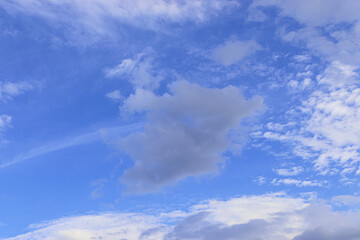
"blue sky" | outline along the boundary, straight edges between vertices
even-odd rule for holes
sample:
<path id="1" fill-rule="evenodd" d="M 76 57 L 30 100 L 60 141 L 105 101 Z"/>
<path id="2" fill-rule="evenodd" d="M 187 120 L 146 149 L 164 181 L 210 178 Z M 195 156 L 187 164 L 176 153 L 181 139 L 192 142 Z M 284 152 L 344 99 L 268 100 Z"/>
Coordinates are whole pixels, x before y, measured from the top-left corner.
<path id="1" fill-rule="evenodd" d="M 242 1 L 222 0 L 7 0 L 0 3 L 0 238 L 17 240 L 158 239 L 262 239 L 267 240 L 360 239 L 360 197 L 359 193 L 360 157 L 360 84 L 359 80 L 360 58 L 360 3 L 355 0 L 246 0 Z"/>

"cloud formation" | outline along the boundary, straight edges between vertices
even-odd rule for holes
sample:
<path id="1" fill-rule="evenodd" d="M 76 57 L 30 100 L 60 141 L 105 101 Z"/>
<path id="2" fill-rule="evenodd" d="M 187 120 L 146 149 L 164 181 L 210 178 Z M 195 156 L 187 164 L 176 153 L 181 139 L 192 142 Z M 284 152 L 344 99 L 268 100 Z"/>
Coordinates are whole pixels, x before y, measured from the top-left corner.
<path id="1" fill-rule="evenodd" d="M 360 128 L 358 121 L 360 117 L 360 89 L 353 86 L 349 86 L 330 90 L 316 91 L 311 94 L 308 100 L 304 101 L 300 108 L 302 114 L 301 121 L 296 126 L 284 124 L 283 128 L 275 129 L 267 129 L 263 136 L 266 138 L 294 144 L 294 152 L 298 155 L 306 159 L 313 159 L 315 167 L 323 174 L 339 172 L 344 175 L 354 173 L 359 174 L 360 146 L 359 144 Z"/>
<path id="2" fill-rule="evenodd" d="M 30 84 L 26 82 L 0 82 L 0 101 L 6 101 L 14 99 L 12 98 L 19 95 L 23 93 L 32 89 L 33 89 L 33 86 Z"/>
<path id="3" fill-rule="evenodd" d="M 128 187 L 130 192 L 141 193 L 157 191 L 162 187 L 176 182 L 186 177 L 212 173 L 218 169 L 218 165 L 223 161 L 222 155 L 227 149 L 231 141 L 228 137 L 229 130 L 238 128 L 242 119 L 252 114 L 262 106 L 262 99 L 256 98 L 246 101 L 239 88 L 233 86 L 229 86 L 222 89 L 208 88 L 184 81 L 175 81 L 169 87 L 170 92 L 158 97 L 151 91 L 143 89 L 138 89 L 126 99 L 122 108 L 122 114 L 145 113 L 149 121 L 144 132 L 132 134 L 121 143 L 121 149 L 130 155 L 135 163 L 134 167 L 125 171 L 122 180 Z"/>
<path id="4" fill-rule="evenodd" d="M 257 42 L 253 40 L 245 41 L 241 41 L 237 40 L 237 41 L 230 40 L 217 47 L 213 50 L 212 56 L 214 60 L 226 66 L 228 66 L 237 63 L 246 57 L 247 57 L 253 54 L 257 51 L 261 49 L 261 47 Z"/>
<path id="5" fill-rule="evenodd" d="M 302 25 L 290 31 L 279 29 L 280 36 L 286 41 L 299 46 L 304 46 L 315 56 L 320 57 L 322 63 L 321 70 L 317 73 L 310 72 L 308 86 L 316 86 L 316 91 L 310 92 L 308 98 L 302 101 L 300 105 L 288 111 L 287 118 L 292 120 L 297 119 L 290 125 L 284 121 L 279 129 L 270 129 L 269 125 L 263 136 L 268 139 L 277 140 L 292 144 L 295 154 L 305 159 L 312 159 L 317 171 L 323 174 L 329 174 L 340 173 L 346 183 L 352 183 L 347 179 L 349 174 L 360 174 L 359 159 L 360 161 L 359 129 L 358 119 L 360 118 L 359 105 L 360 94 L 359 89 L 360 49 L 358 44 L 360 37 L 360 18 L 358 12 L 360 5 L 358 1 L 348 0 L 339 2 L 334 0 L 320 0 L 312 1 L 308 0 L 291 2 L 280 0 L 273 0 L 267 1 L 255 0 L 252 7 L 261 6 L 276 6 L 280 11 L 280 16 L 292 17 Z M 298 82 L 293 80 L 288 83 L 291 88 L 298 88 Z M 310 91 L 311 87 L 306 90 L 303 86 L 302 91 Z"/>
<path id="6" fill-rule="evenodd" d="M 116 31 L 111 31 L 111 26 L 115 26 L 118 24 L 125 24 L 144 29 L 160 30 L 164 27 L 164 23 L 182 23 L 187 21 L 200 22 L 206 21 L 210 17 L 216 14 L 226 7 L 236 5 L 234 1 L 206 0 L 187 0 L 183 1 L 177 0 L 149 0 L 145 1 L 139 0 L 109 0 L 105 1 L 99 0 L 52 0 L 48 1 L 40 0 L 10 0 L 0 2 L 0 6 L 11 14 L 17 14 L 19 13 L 38 17 L 46 20 L 53 26 L 57 27 L 61 26 L 65 27 L 65 31 L 70 35 L 105 36 L 113 36 Z"/>
<path id="7" fill-rule="evenodd" d="M 192 206 L 190 210 L 179 215 L 173 212 L 156 215 L 150 215 L 131 213 L 108 213 L 69 217 L 59 219 L 31 226 L 34 230 L 28 233 L 4 240 L 26 240 L 30 239 L 43 240 L 60 240 L 97 239 L 110 240 L 114 239 L 143 240 L 166 240 L 181 239 L 188 240 L 237 239 L 252 240 L 256 239 L 263 240 L 317 240 L 342 239 L 347 240 L 360 238 L 359 226 L 360 212 L 335 212 L 326 204 L 309 203 L 302 198 L 292 198 L 282 194 L 267 194 L 256 196 L 245 196 L 222 201 L 211 200 Z"/>
<path id="8" fill-rule="evenodd" d="M 164 78 L 163 71 L 154 68 L 151 58 L 145 56 L 150 50 L 148 50 L 143 53 L 139 54 L 133 58 L 124 59 L 122 62 L 114 67 L 105 69 L 105 73 L 106 77 L 111 78 L 117 78 L 129 80 L 133 84 L 134 88 L 138 88 L 157 89 L 160 83 Z"/>

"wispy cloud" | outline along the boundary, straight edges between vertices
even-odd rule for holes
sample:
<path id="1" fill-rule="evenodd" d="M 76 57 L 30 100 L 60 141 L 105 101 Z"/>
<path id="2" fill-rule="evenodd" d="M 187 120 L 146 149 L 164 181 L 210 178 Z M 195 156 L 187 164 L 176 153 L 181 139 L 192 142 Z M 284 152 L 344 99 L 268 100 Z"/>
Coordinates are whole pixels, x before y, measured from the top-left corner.
<path id="1" fill-rule="evenodd" d="M 0 168 L 8 167 L 34 158 L 43 155 L 56 151 L 85 144 L 87 144 L 98 141 L 104 141 L 107 143 L 111 143 L 115 138 L 117 139 L 122 136 L 125 136 L 134 131 L 142 129 L 143 123 L 133 124 L 124 126 L 108 128 L 102 128 L 92 132 L 83 134 L 78 136 L 68 138 L 38 147 L 27 152 L 18 155 L 11 160 L 7 161 L 0 162 Z"/>
<path id="2" fill-rule="evenodd" d="M 54 0 L 50 1 L 36 0 L 25 1 L 23 0 L 0 1 L 0 6 L 11 14 L 22 14 L 39 17 L 50 23 L 52 27 L 59 26 L 63 26 L 70 37 L 75 35 L 86 35 L 88 39 L 82 38 L 84 41 L 101 36 L 113 36 L 119 33 L 113 29 L 118 25 L 124 24 L 143 29 L 149 29 L 157 31 L 162 30 L 167 23 L 182 23 L 187 21 L 191 21 L 199 23 L 205 21 L 212 16 L 216 15 L 223 9 L 229 6 L 239 5 L 234 1 L 208 0 L 173 0 L 169 1 L 165 0 L 109 0 L 105 1 L 101 0 L 90 0 L 86 1 L 80 0 Z"/>
<path id="3" fill-rule="evenodd" d="M 12 98 L 25 92 L 30 90 L 34 88 L 30 83 L 26 82 L 0 82 L 0 101 L 3 101 L 12 100 Z"/>

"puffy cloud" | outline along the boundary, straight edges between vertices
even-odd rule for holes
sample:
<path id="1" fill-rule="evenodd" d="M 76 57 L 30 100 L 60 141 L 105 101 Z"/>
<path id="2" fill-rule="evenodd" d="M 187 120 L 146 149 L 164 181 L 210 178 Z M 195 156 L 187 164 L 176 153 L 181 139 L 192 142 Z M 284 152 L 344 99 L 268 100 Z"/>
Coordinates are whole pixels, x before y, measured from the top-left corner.
<path id="1" fill-rule="evenodd" d="M 283 194 L 267 194 L 256 196 L 245 196 L 222 201 L 216 200 L 210 200 L 198 205 L 192 206 L 188 212 L 181 214 L 177 211 L 161 214 L 157 216 L 131 213 L 109 213 L 80 216 L 68 217 L 31 226 L 34 230 L 28 233 L 4 240 L 16 240 L 29 239 L 44 240 L 99 239 L 108 240 L 117 239 L 170 240 L 174 239 L 195 240 L 215 239 L 274 240 L 302 240 L 343 239 L 347 240 L 359 238 L 359 220 L 360 214 L 356 212 L 335 212 L 326 204 L 308 203 L 305 199 L 289 197 Z"/>
<path id="2" fill-rule="evenodd" d="M 330 64 L 321 75 L 318 75 L 318 80 L 319 82 L 324 84 L 328 84 L 332 86 L 336 86 L 340 87 L 343 85 L 350 85 L 356 83 L 359 78 L 359 76 L 357 72 L 356 71 L 358 67 L 350 65 L 343 64 L 339 62 L 335 61 Z"/>
<path id="3" fill-rule="evenodd" d="M 244 58 L 249 56 L 253 54 L 257 51 L 261 49 L 261 47 L 257 42 L 252 40 L 246 41 L 236 41 L 230 40 L 219 46 L 213 50 L 213 56 L 212 56 L 214 60 L 222 64 L 227 66 L 238 62 Z"/>
<path id="4" fill-rule="evenodd" d="M 146 113 L 149 121 L 145 128 L 144 132 L 132 134 L 121 142 L 121 149 L 128 153 L 133 159 L 135 163 L 134 167 L 125 171 L 122 181 L 128 185 L 129 191 L 134 192 L 152 192 L 186 177 L 212 173 L 218 169 L 218 164 L 223 161 L 222 155 L 227 149 L 231 140 L 228 136 L 229 130 L 238 128 L 242 119 L 250 115 L 262 106 L 262 100 L 258 98 L 247 101 L 241 93 L 240 88 L 229 86 L 222 89 L 208 88 L 184 81 L 176 81 L 169 86 L 170 93 L 162 96 L 157 96 L 151 91 L 143 89 L 137 89 L 135 93 L 125 100 L 122 110 L 123 114 Z"/>

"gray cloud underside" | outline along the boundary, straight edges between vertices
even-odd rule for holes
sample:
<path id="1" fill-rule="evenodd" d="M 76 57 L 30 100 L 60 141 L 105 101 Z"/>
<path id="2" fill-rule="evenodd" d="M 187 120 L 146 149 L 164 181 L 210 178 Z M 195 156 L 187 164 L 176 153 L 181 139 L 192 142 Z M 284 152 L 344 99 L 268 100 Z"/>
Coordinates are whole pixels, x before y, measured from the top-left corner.
<path id="1" fill-rule="evenodd" d="M 182 178 L 216 172 L 219 163 L 223 161 L 222 155 L 227 149 L 231 140 L 227 137 L 229 130 L 238 128 L 242 119 L 250 115 L 262 106 L 262 99 L 258 98 L 246 100 L 238 87 L 230 86 L 222 89 L 208 88 L 183 81 L 179 81 L 170 85 L 170 94 L 159 96 L 154 95 L 151 91 L 139 89 L 125 101 L 121 111 L 125 113 L 146 112 L 149 122 L 143 132 L 132 134 L 122 142 L 120 147 L 132 157 L 135 163 L 134 167 L 125 171 L 122 180 L 128 187 L 129 191 L 135 193 L 143 193 L 157 191 L 162 187 L 176 182 Z"/>

